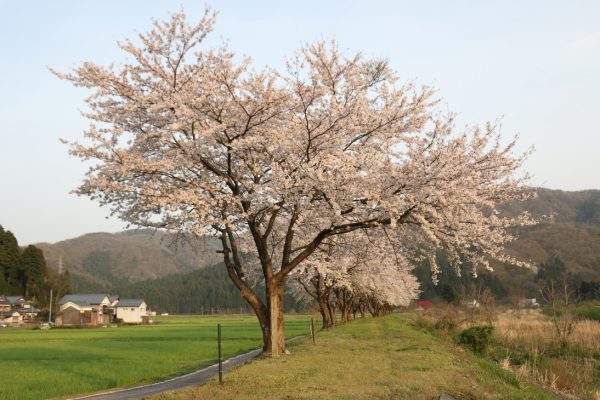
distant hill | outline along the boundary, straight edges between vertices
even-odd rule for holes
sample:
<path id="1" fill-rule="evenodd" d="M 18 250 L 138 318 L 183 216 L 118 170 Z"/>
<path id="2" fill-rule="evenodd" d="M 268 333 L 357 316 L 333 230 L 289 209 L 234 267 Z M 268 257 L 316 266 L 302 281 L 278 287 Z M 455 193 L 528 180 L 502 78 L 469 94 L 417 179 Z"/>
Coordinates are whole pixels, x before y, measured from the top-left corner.
<path id="1" fill-rule="evenodd" d="M 537 188 L 538 197 L 522 202 L 517 202 L 503 208 L 509 215 L 515 215 L 523 211 L 529 211 L 533 216 L 537 217 L 550 214 L 554 215 L 553 222 L 564 223 L 574 223 L 600 226 L 600 190 L 588 190 L 568 192 L 566 191 Z"/>
<path id="2" fill-rule="evenodd" d="M 518 239 L 507 245 L 508 252 L 521 259 L 529 261 L 536 266 L 557 256 L 564 262 L 568 272 L 578 275 L 583 280 L 600 281 L 600 190 L 589 190 L 574 192 L 569 192 L 539 188 L 537 197 L 524 202 L 519 202 L 503 207 L 505 215 L 514 216 L 528 210 L 535 218 L 545 215 L 553 215 L 548 221 L 534 226 L 522 228 L 517 232 Z M 527 269 L 494 262 L 494 273 L 480 273 L 481 278 L 500 298 L 538 297 L 539 293 L 535 285 L 535 269 Z M 447 266 L 441 265 L 444 272 L 440 277 L 440 285 L 434 286 L 430 280 L 429 266 L 425 265 L 417 268 L 416 273 L 422 283 L 424 297 L 431 298 L 440 295 L 445 282 L 455 287 L 471 282 L 468 272 L 463 274 L 462 278 L 457 277 L 452 269 Z M 438 262 L 446 263 L 443 257 Z"/>
<path id="3" fill-rule="evenodd" d="M 509 245 L 510 252 L 524 259 L 532 260 L 537 264 L 548 261 L 551 257 L 558 256 L 564 261 L 569 271 L 581 275 L 584 279 L 600 281 L 600 226 L 577 223 L 546 223 L 521 230 L 519 239 Z"/>
<path id="4" fill-rule="evenodd" d="M 53 244 L 41 243 L 36 245 L 44 251 L 45 258 L 52 267 L 56 268 L 61 255 L 64 268 L 69 270 L 74 283 L 76 292 L 100 290 L 108 291 L 112 288 L 130 283 L 198 270 L 221 261 L 221 257 L 216 253 L 217 241 L 209 237 L 191 244 L 173 244 L 173 236 L 160 231 L 144 230 L 131 230 L 118 233 L 92 233 Z"/>
<path id="5" fill-rule="evenodd" d="M 579 274 L 585 279 L 596 280 L 600 281 L 600 190 L 589 190 L 572 192 L 544 189 L 537 189 L 538 197 L 524 202 L 519 202 L 505 208 L 506 213 L 514 215 L 523 211 L 528 211 L 535 217 L 546 215 L 552 215 L 552 219 L 539 225 L 523 228 L 519 232 L 519 239 L 508 245 L 509 251 L 513 254 L 537 264 L 547 261 L 551 257 L 558 256 L 564 261 L 569 271 Z"/>

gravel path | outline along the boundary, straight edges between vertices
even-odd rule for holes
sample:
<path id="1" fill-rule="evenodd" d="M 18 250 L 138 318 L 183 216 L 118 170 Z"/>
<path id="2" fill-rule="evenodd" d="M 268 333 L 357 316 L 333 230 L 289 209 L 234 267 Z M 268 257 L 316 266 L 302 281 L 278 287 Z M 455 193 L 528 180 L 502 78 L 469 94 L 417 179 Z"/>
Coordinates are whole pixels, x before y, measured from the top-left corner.
<path id="1" fill-rule="evenodd" d="M 164 381 L 146 385 L 123 389 L 119 389 L 85 396 L 71 398 L 71 400 L 118 400 L 141 399 L 164 392 L 183 388 L 203 383 L 214 376 L 218 375 L 218 364 L 214 364 L 206 368 L 178 377 Z M 245 363 L 262 353 L 262 349 L 257 349 L 223 361 L 223 372 L 227 371 L 235 367 Z M 305 336 L 297 336 L 286 340 L 286 343 L 296 340 Z"/>

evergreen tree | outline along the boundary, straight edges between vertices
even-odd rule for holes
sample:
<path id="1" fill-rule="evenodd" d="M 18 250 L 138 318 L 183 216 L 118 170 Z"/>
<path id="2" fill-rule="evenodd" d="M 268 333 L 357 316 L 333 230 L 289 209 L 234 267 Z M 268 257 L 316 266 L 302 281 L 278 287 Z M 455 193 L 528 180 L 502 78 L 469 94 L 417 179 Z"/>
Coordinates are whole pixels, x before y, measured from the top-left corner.
<path id="1" fill-rule="evenodd" d="M 444 283 L 442 286 L 441 295 L 441 297 L 449 303 L 454 303 L 458 302 L 459 298 L 459 294 L 457 290 L 452 286 L 448 283 Z"/>
<path id="2" fill-rule="evenodd" d="M 0 270 L 3 276 L 3 281 L 6 287 L 8 294 L 22 294 L 23 273 L 19 248 L 18 243 L 12 232 L 5 230 L 0 225 Z"/>
<path id="3" fill-rule="evenodd" d="M 71 291 L 71 278 L 68 271 L 60 274 L 48 267 L 42 250 L 32 245 L 28 246 L 21 252 L 16 239 L 12 233 L 0 226 L 0 294 L 7 295 L 24 295 L 33 300 L 38 308 L 47 308 L 50 295 L 50 289 L 54 291 L 54 301 Z"/>
<path id="4" fill-rule="evenodd" d="M 563 261 L 558 257 L 554 257 L 546 262 L 541 264 L 539 268 L 536 276 L 536 280 L 546 283 L 551 283 L 557 284 L 561 282 L 566 272 L 566 267 Z"/>
<path id="5" fill-rule="evenodd" d="M 6 262 L 7 257 L 6 253 L 3 247 L 0 247 L 0 294 L 7 294 L 11 292 L 10 286 L 7 281 L 8 273 L 5 266 L 9 264 Z"/>
<path id="6" fill-rule="evenodd" d="M 21 256 L 22 262 L 24 282 L 23 281 L 24 294 L 28 297 L 36 301 L 44 296 L 44 288 L 46 284 L 47 272 L 47 265 L 42 250 L 32 245 L 26 247 Z"/>
<path id="7" fill-rule="evenodd" d="M 600 282 L 596 281 L 582 281 L 579 286 L 579 293 L 583 300 L 600 300 Z"/>

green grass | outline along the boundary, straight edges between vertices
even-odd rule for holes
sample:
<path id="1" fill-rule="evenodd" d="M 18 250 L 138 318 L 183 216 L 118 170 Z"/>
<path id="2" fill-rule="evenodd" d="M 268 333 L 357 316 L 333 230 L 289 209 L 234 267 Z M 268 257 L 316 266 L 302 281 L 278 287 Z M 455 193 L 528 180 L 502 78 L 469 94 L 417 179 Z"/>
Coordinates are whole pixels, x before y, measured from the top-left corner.
<path id="1" fill-rule="evenodd" d="M 262 345 L 260 328 L 255 317 L 216 316 L 212 317 L 183 316 L 159 317 L 159 324 L 152 326 L 135 326 L 115 328 L 34 330 L 0 329 L 0 374 L 3 378 L 0 387 L 0 400 L 17 399 L 22 400 L 51 398 L 97 391 L 117 387 L 123 387 L 156 381 L 188 372 L 214 363 L 217 356 L 217 323 L 222 322 L 223 352 L 226 358 L 257 348 Z M 308 333 L 308 316 L 286 316 L 286 337 Z"/>
<path id="2" fill-rule="evenodd" d="M 575 313 L 582 318 L 587 319 L 593 320 L 600 321 L 600 300 L 593 301 L 588 301 L 580 303 L 575 309 Z"/>
<path id="3" fill-rule="evenodd" d="M 221 386 L 214 378 L 203 385 L 155 396 L 154 400 L 231 399 L 398 399 L 437 399 L 443 391 L 459 399 L 553 399 L 552 395 L 519 379 L 492 362 L 463 350 L 449 341 L 412 326 L 408 322 L 410 315 L 396 314 L 385 317 L 360 319 L 326 332 L 318 332 L 316 345 L 306 338 L 289 346 L 291 354 L 275 359 L 259 359 L 225 374 L 225 384 Z"/>

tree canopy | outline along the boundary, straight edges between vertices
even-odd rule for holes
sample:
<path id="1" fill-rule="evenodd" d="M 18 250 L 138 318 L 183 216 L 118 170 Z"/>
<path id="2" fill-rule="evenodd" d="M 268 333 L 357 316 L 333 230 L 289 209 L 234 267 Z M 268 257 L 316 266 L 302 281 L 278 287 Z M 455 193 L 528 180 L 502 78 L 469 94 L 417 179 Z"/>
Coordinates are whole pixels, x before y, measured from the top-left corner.
<path id="1" fill-rule="evenodd" d="M 21 257 L 23 270 L 25 294 L 28 297 L 38 299 L 43 298 L 45 294 L 44 291 L 48 274 L 46 263 L 42 250 L 32 245 L 29 245 L 24 249 Z"/>
<path id="2" fill-rule="evenodd" d="M 45 307 L 48 302 L 50 289 L 54 289 L 56 293 L 67 294 L 71 289 L 70 277 L 68 271 L 61 274 L 47 267 L 42 250 L 33 245 L 29 245 L 22 249 L 14 235 L 0 225 L 0 294 L 7 295 L 18 295 L 25 296 L 33 300 L 39 307 Z"/>

